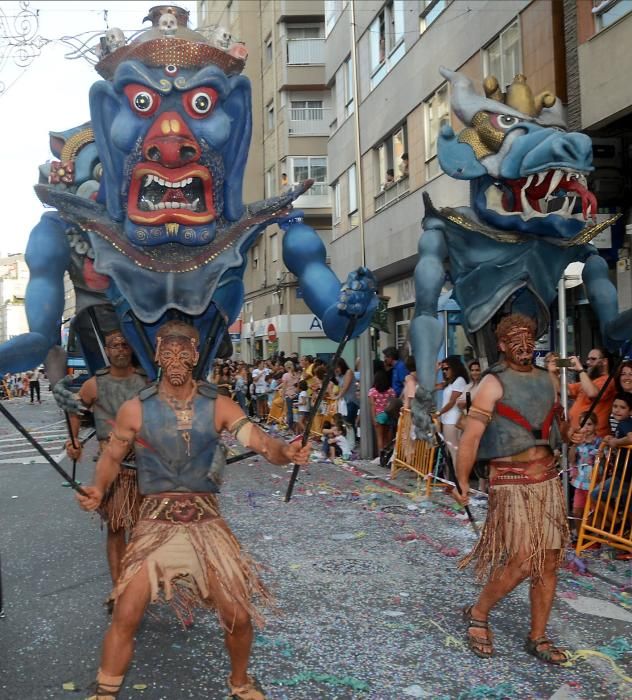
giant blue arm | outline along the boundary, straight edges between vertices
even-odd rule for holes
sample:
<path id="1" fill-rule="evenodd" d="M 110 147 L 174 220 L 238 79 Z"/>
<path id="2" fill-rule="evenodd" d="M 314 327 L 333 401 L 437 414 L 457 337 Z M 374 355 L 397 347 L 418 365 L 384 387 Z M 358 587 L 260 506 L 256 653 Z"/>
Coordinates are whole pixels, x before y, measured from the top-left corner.
<path id="1" fill-rule="evenodd" d="M 67 226 L 56 213 L 51 212 L 43 215 L 40 221 L 31 232 L 26 250 L 26 260 L 30 273 L 30 278 L 26 289 L 25 306 L 30 332 L 16 336 L 0 346 L 0 372 L 20 372 L 29 370 L 43 363 L 49 350 L 60 342 L 60 323 L 64 307 L 64 273 L 70 263 L 70 249 L 65 231 Z"/>
<path id="2" fill-rule="evenodd" d="M 437 304 L 445 278 L 444 262 L 448 256 L 444 225 L 439 219 L 429 217 L 423 221 L 423 232 L 418 245 L 419 259 L 415 269 L 415 279 L 416 301 L 414 317 L 410 325 L 410 339 L 415 359 L 418 384 L 415 400 L 412 406 L 418 437 L 423 437 L 431 432 L 430 414 L 434 409 L 434 389 L 436 381 L 436 366 L 437 356 L 443 341 L 443 324 L 436 316 Z"/>
<path id="3" fill-rule="evenodd" d="M 281 226 L 286 232 L 283 239 L 283 260 L 288 269 L 297 276 L 306 304 L 321 320 L 325 334 L 333 340 L 340 341 L 344 336 L 350 317 L 354 316 L 357 320 L 353 335 L 355 338 L 367 329 L 378 303 L 375 280 L 372 273 L 366 268 L 362 267 L 350 273 L 345 283 L 341 284 L 326 262 L 326 247 L 316 232 L 301 221 L 296 218 Z"/>

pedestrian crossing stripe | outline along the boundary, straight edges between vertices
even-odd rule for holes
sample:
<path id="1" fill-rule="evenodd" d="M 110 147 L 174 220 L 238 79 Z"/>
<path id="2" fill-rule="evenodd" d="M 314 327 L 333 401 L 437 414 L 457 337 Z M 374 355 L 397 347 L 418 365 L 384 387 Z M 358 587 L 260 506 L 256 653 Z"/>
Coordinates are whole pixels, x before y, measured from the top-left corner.
<path id="1" fill-rule="evenodd" d="M 47 461 L 35 448 L 26 441 L 24 437 L 17 433 L 9 437 L 0 438 L 0 464 L 18 464 L 43 463 Z M 51 429 L 34 428 L 29 432 L 56 461 L 60 461 L 66 457 L 65 444 L 68 437 L 67 431 L 61 428 L 51 426 Z"/>

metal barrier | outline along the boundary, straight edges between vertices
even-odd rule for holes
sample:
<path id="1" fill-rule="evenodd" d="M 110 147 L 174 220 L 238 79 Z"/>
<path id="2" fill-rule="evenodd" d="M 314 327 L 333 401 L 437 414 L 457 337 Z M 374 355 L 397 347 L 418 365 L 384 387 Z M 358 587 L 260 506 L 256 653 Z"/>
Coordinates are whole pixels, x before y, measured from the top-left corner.
<path id="1" fill-rule="evenodd" d="M 581 523 L 575 552 L 579 554 L 596 543 L 603 543 L 628 552 L 632 551 L 632 535 L 630 531 L 632 527 L 631 499 L 632 495 L 632 447 L 608 448 L 600 452 L 593 469 L 590 488 Z"/>
<path id="2" fill-rule="evenodd" d="M 274 396 L 270 406 L 266 422 L 267 423 L 287 424 L 286 415 L 286 403 L 279 390 L 277 391 Z"/>
<path id="3" fill-rule="evenodd" d="M 321 404 L 321 411 L 315 416 L 311 427 L 310 436 L 322 437 L 322 429 L 323 425 L 326 420 L 332 421 L 333 417 L 337 411 L 338 403 L 337 399 L 333 398 L 330 399 L 324 398 Z"/>
<path id="4" fill-rule="evenodd" d="M 411 470 L 426 480 L 426 496 L 430 495 L 432 487 L 432 476 L 436 455 L 436 447 L 425 441 L 418 440 L 414 437 L 411 413 L 409 409 L 402 409 L 398 421 L 395 448 L 391 468 L 391 478 L 404 469 Z"/>

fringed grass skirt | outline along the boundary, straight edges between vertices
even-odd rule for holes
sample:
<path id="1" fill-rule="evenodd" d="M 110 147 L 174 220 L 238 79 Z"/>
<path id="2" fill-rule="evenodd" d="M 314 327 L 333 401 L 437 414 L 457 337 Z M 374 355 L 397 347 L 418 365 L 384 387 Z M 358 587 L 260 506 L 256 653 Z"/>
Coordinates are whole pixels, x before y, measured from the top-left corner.
<path id="1" fill-rule="evenodd" d="M 553 478 L 536 483 L 490 485 L 489 494 L 488 514 L 480 537 L 472 552 L 461 560 L 458 567 L 462 569 L 474 561 L 477 580 L 483 581 L 490 576 L 499 575 L 506 564 L 512 559 L 526 557 L 532 582 L 536 582 L 541 579 L 547 550 L 556 550 L 558 554 L 558 565 L 562 562 L 569 537 L 566 508 L 560 480 L 555 473 Z"/>
<path id="2" fill-rule="evenodd" d="M 122 467 L 119 474 L 108 490 L 100 508 L 100 513 L 103 519 L 112 531 L 131 530 L 138 520 L 140 506 L 142 499 L 138 491 L 136 470 Z"/>
<path id="3" fill-rule="evenodd" d="M 235 619 L 223 619 L 220 609 L 245 611 L 257 627 L 263 627 L 264 618 L 252 601 L 254 597 L 266 607 L 272 604 L 272 597 L 259 576 L 259 566 L 243 552 L 239 543 L 220 514 L 216 497 L 208 494 L 162 494 L 157 496 L 146 496 L 143 501 L 139 520 L 132 533 L 122 565 L 122 573 L 112 593 L 114 599 L 120 596 L 143 565 L 147 564 L 153 602 L 162 601 L 170 604 L 181 621 L 191 616 L 193 608 L 216 609 L 222 627 L 231 632 Z"/>

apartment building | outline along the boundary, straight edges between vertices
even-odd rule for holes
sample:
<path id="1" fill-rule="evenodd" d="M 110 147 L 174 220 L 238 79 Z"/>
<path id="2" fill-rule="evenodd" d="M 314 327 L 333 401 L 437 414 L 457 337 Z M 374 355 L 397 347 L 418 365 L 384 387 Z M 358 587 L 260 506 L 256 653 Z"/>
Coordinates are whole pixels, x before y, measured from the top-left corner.
<path id="1" fill-rule="evenodd" d="M 510 0 L 498 1 L 401 0 L 375 1 L 332 0 L 326 3 L 326 82 L 331 87 L 334 110 L 329 146 L 329 178 L 333 191 L 332 265 L 337 272 L 364 259 L 379 279 L 381 295 L 388 298 L 388 333 L 380 336 L 379 347 L 404 344 L 414 308 L 413 274 L 424 211 L 422 196 L 425 191 L 438 206 L 456 206 L 469 203 L 468 185 L 442 174 L 437 161 L 436 144 L 440 126 L 449 121 L 457 131 L 463 127 L 450 110 L 450 88 L 438 71 L 440 64 L 464 73 L 480 86 L 486 74 L 494 74 L 504 86 L 518 73 L 525 73 L 535 94 L 546 89 L 568 102 L 565 38 L 568 2 Z M 582 21 L 578 47 L 580 75 L 597 52 L 602 72 L 592 64 L 589 79 L 581 83 L 582 129 L 608 118 L 597 111 L 602 108 L 611 117 L 630 103 L 623 78 L 616 86 L 618 97 L 594 94 L 594 83 L 600 81 L 602 94 L 615 87 L 612 80 L 603 81 L 613 53 L 589 46 L 600 40 L 585 31 L 586 13 L 594 19 L 591 3 L 573 0 L 573 12 Z M 467 340 L 460 324 L 460 312 L 451 297 L 448 281 L 438 307 L 446 322 L 446 352 L 468 355 Z M 631 64 L 626 41 L 620 43 L 621 76 Z M 614 22 L 611 33 L 629 33 L 629 16 Z M 364 241 L 359 226 L 359 183 L 363 190 Z M 582 308 L 582 287 L 571 293 L 569 306 Z M 359 106 L 355 104 L 353 63 L 355 56 Z M 608 255 L 614 254 L 606 235 L 599 243 Z M 358 130 L 361 156 L 357 164 L 354 143 Z M 351 44 L 352 14 L 355 18 L 356 47 Z M 588 323 L 587 329 L 594 334 L 594 323 Z M 545 338 L 543 347 L 555 341 Z"/>
<path id="2" fill-rule="evenodd" d="M 284 189 L 309 178 L 315 180 L 312 188 L 296 200 L 294 207 L 304 212 L 306 223 L 314 228 L 327 245 L 331 239 L 331 213 L 327 147 L 332 110 L 330 90 L 325 83 L 325 46 L 324 1 L 315 0 L 207 0 L 198 2 L 197 24 L 201 29 L 219 25 L 225 27 L 234 38 L 245 43 L 249 54 L 244 74 L 252 81 L 253 132 L 244 185 L 244 201 L 251 202 L 279 194 Z M 304 303 L 296 278 L 286 270 L 282 260 L 282 230 L 270 226 L 251 251 L 245 279 L 245 299 L 241 319 L 232 329 L 234 346 L 239 355 L 247 360 L 269 356 L 278 350 L 314 355 L 332 353 L 336 347 L 323 334 L 320 322 Z"/>
<path id="3" fill-rule="evenodd" d="M 25 291 L 29 276 L 28 271 L 23 254 L 15 254 L 0 258 L 0 343 L 5 342 L 11 338 L 22 333 L 29 332 L 24 305 Z"/>
<path id="4" fill-rule="evenodd" d="M 572 126 L 586 132 L 592 137 L 595 171 L 591 177 L 592 186 L 603 212 L 618 212 L 622 214 L 620 221 L 605 234 L 602 253 L 616 273 L 620 309 L 632 308 L 632 92 L 629 87 L 632 70 L 632 4 L 629 0 L 616 0 L 588 2 L 566 0 L 564 7 L 565 15 L 568 83 L 573 97 L 569 104 L 569 117 Z"/>

